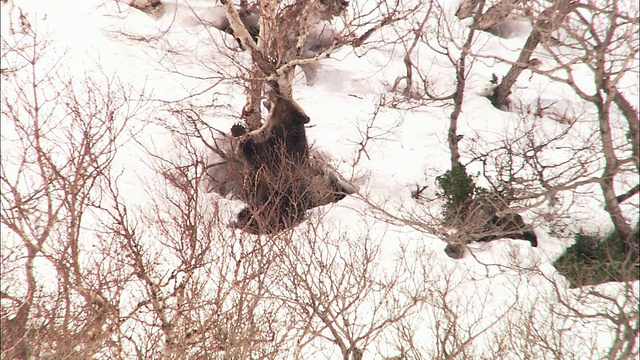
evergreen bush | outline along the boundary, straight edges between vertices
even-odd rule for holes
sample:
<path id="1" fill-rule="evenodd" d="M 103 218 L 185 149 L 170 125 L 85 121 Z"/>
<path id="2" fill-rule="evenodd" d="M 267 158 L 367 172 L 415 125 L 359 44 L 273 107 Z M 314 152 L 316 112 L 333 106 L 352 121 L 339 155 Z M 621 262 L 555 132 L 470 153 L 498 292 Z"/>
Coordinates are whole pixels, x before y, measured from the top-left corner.
<path id="1" fill-rule="evenodd" d="M 576 287 L 599 284 L 611 281 L 628 281 L 640 279 L 640 274 L 637 266 L 638 258 L 638 252 L 637 247 L 630 252 L 626 252 L 624 244 L 617 233 L 613 232 L 602 238 L 597 235 L 586 234 L 581 232 L 575 235 L 575 243 L 566 250 L 565 254 L 556 260 L 554 264 L 559 273 L 567 277 L 570 282 L 571 287 Z M 638 239 L 638 225 L 634 237 Z"/>

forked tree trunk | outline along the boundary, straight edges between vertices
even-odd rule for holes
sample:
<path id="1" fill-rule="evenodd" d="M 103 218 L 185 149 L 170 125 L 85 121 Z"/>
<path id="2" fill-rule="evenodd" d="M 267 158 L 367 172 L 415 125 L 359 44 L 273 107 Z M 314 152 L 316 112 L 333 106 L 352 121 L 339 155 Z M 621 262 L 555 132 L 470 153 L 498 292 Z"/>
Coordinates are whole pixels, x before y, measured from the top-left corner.
<path id="1" fill-rule="evenodd" d="M 246 91 L 247 100 L 242 112 L 242 116 L 249 131 L 257 129 L 261 126 L 261 117 L 260 102 L 262 95 L 264 80 L 268 79 L 277 81 L 280 87 L 280 92 L 284 97 L 292 98 L 292 84 L 295 71 L 295 67 L 288 68 L 283 71 L 277 69 L 290 60 L 285 57 L 287 53 L 289 36 L 282 32 L 297 33 L 307 31 L 312 24 L 306 22 L 299 24 L 303 29 L 296 29 L 296 21 L 300 21 L 301 17 L 287 12 L 278 12 L 278 2 L 273 0 L 260 0 L 260 17 L 258 25 L 260 30 L 257 43 L 253 39 L 243 23 L 233 1 L 223 0 L 231 28 L 235 36 L 249 53 L 252 59 L 252 66 Z M 300 5 L 291 11 L 306 11 L 314 14 L 318 9 Z M 241 8 L 248 5 L 241 3 Z M 309 15 L 307 18 L 316 18 Z"/>

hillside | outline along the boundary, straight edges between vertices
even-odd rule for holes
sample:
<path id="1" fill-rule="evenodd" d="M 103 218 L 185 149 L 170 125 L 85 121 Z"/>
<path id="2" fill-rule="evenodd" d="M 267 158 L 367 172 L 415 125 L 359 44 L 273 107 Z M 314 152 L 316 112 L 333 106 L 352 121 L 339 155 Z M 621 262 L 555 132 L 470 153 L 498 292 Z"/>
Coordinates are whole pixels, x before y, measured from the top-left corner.
<path id="1" fill-rule="evenodd" d="M 596 33 L 608 29 L 603 19 L 616 13 L 616 27 L 602 56 L 607 70 L 607 89 L 598 88 L 597 55 L 584 55 L 590 36 L 580 43 L 568 27 L 550 31 L 558 44 L 544 43 L 531 53 L 536 63 L 524 69 L 511 89 L 508 105 L 495 107 L 489 96 L 509 72 L 537 24 L 514 14 L 489 31 L 469 32 L 474 20 L 455 17 L 460 1 L 402 3 L 399 11 L 412 11 L 356 42 L 337 47 L 318 61 L 312 85 L 298 66 L 293 79 L 292 97 L 311 120 L 304 128 L 311 148 L 323 154 L 324 166 L 357 190 L 339 201 L 308 210 L 301 224 L 276 234 L 256 236 L 231 227 L 245 202 L 207 191 L 207 166 L 217 159 L 210 147 L 240 121 L 254 60 L 230 35 L 204 24 L 213 2 L 179 0 L 155 17 L 120 2 L 103 0 L 29 1 L 2 2 L 2 231 L 2 358 L 281 359 L 622 359 L 638 357 L 638 268 L 632 264 L 621 280 L 577 287 L 553 266 L 580 233 L 600 238 L 627 225 L 634 236 L 622 255 L 637 254 L 639 210 L 637 149 L 638 69 L 638 5 L 614 0 L 591 2 L 607 10 L 591 12 Z M 478 190 L 473 199 L 499 194 L 505 206 L 483 218 L 468 217 L 454 225 L 446 216 L 446 193 L 436 180 L 452 168 L 450 132 L 460 83 L 455 70 L 464 56 L 464 95 L 456 119 L 459 159 Z M 380 21 L 393 2 L 353 1 L 347 8 L 352 24 L 337 20 L 332 24 L 355 39 Z M 537 245 L 499 233 L 486 242 L 471 241 L 470 235 L 497 217 L 518 215 L 537 238 Z M 407 58 L 411 62 L 412 88 L 407 92 Z M 452 243 L 460 246 L 457 260 L 447 250 Z M 550 2 L 540 1 L 531 6 L 539 12 Z M 611 273 L 621 266 L 611 254 Z M 636 110 L 634 119 L 622 105 Z"/>

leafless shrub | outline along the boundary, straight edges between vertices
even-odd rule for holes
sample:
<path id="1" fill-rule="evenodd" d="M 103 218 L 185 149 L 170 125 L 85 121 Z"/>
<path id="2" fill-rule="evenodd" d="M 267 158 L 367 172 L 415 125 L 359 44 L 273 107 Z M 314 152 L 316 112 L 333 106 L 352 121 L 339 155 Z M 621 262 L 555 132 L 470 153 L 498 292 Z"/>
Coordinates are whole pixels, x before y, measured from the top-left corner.
<path id="1" fill-rule="evenodd" d="M 139 96 L 113 78 L 104 75 L 78 80 L 66 76 L 60 66 L 64 59 L 52 57 L 45 49 L 46 41 L 41 39 L 31 30 L 21 36 L 2 37 L 2 63 L 13 71 L 3 80 L 2 103 L 3 132 L 2 191 L 2 253 L 6 255 L 2 273 L 2 355 L 9 358 L 46 357 L 65 358 L 117 353 L 119 347 L 110 341 L 119 327 L 118 303 L 127 283 L 127 275 L 115 262 L 95 256 L 93 249 L 104 246 L 109 237 L 96 230 L 93 226 L 109 202 L 101 195 L 112 177 L 111 166 L 117 150 L 128 139 L 128 123 L 138 110 L 135 100 Z"/>
<path id="2" fill-rule="evenodd" d="M 437 258 L 441 250 L 426 248 L 436 236 L 447 241 L 470 230 L 443 221 L 439 199 L 430 190 L 423 191 L 421 204 L 405 203 L 393 209 L 358 193 L 358 198 L 368 203 L 357 227 L 341 228 L 323 208 L 304 211 L 309 220 L 292 229 L 267 235 L 252 235 L 228 226 L 241 204 L 207 192 L 201 185 L 208 174 L 210 151 L 222 157 L 236 154 L 234 141 L 203 120 L 199 111 L 173 103 L 168 121 L 175 151 L 169 154 L 140 142 L 154 175 L 139 182 L 147 201 L 132 206 L 120 182 L 122 175 L 113 165 L 123 144 L 129 145 L 127 128 L 136 111 L 130 91 L 111 78 L 69 79 L 55 65 L 52 71 L 39 71 L 42 62 L 39 38 L 29 32 L 22 39 L 2 37 L 2 63 L 9 65 L 2 86 L 3 139 L 2 184 L 2 356 L 9 358 L 43 357 L 168 358 L 306 358 L 319 354 L 354 359 L 378 356 L 402 358 L 544 358 L 591 357 L 626 358 L 638 356 L 638 298 L 637 281 L 569 290 L 565 280 L 512 251 L 502 264 L 488 263 L 474 254 L 453 264 Z M 469 153 L 484 166 L 483 178 L 497 190 L 511 184 L 508 196 L 488 205 L 495 207 L 513 206 L 515 211 L 553 200 L 556 195 L 602 179 L 588 175 L 600 160 L 589 145 L 575 147 L 576 163 L 550 163 L 545 155 L 574 130 L 578 120 L 565 125 L 559 133 L 547 134 L 523 118 L 513 138 L 467 146 L 474 135 L 466 135 L 459 155 L 456 114 L 452 114 L 449 135 L 453 166 Z M 383 242 L 395 224 L 419 229 L 418 246 L 398 244 L 399 252 L 389 256 Z M 355 167 L 375 141 L 387 139 L 391 130 L 378 126 L 376 116 L 362 128 Z M 309 190 L 296 188 L 303 175 L 294 171 L 283 177 L 267 176 L 267 189 L 292 189 L 296 198 Z M 472 208 L 466 226 L 486 225 L 486 219 Z M 609 349 L 598 349 L 598 338 L 612 333 Z M 461 81 L 453 108 L 460 110 L 465 84 Z M 633 144 L 625 143 L 614 149 L 633 155 Z M 619 163 L 634 175 L 632 157 Z M 462 81 L 469 69 L 462 65 L 455 71 Z M 537 288 L 540 298 L 527 299 L 533 292 Z M 556 171 L 570 174 L 568 183 Z M 235 181 L 244 183 L 244 172 Z M 567 343 L 586 349 L 583 353 Z M 265 219 L 281 216 L 267 213 Z M 230 174 L 240 171 L 231 165 Z M 476 261 L 466 269 L 466 261 Z M 500 230 L 488 235 L 501 236 Z"/>

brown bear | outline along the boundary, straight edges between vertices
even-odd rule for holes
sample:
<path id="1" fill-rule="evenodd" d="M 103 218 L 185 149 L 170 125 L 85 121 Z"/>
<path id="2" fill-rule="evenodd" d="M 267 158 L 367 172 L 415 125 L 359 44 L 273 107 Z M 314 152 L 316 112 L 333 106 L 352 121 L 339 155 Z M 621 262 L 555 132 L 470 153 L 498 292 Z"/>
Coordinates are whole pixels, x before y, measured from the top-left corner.
<path id="1" fill-rule="evenodd" d="M 268 92 L 269 112 L 266 122 L 261 128 L 249 133 L 240 145 L 240 154 L 255 171 L 267 164 L 273 170 L 279 171 L 281 167 L 290 164 L 298 167 L 308 159 L 309 149 L 304 126 L 309 122 L 309 118 L 296 102 L 283 96 L 279 90 L 279 86 L 274 82 Z"/>
<path id="2" fill-rule="evenodd" d="M 532 247 L 538 247 L 537 237 L 531 226 L 526 224 L 522 216 L 516 213 L 509 213 L 501 215 L 495 213 L 488 221 L 484 229 L 487 233 L 494 232 L 498 234 L 483 236 L 475 241 L 486 242 L 502 238 L 516 239 L 529 241 Z"/>
<path id="3" fill-rule="evenodd" d="M 503 197 L 494 193 L 483 193 L 476 196 L 462 207 L 462 211 L 463 217 L 456 223 L 470 238 L 465 241 L 458 243 L 451 243 L 446 246 L 445 253 L 451 257 L 457 259 L 462 257 L 467 243 L 474 241 L 481 242 L 487 242 L 498 239 L 506 238 L 524 240 L 528 241 L 533 248 L 538 246 L 537 237 L 531 225 L 526 224 L 522 216 L 510 210 L 508 203 Z"/>
<path id="4" fill-rule="evenodd" d="M 239 146 L 238 155 L 246 163 L 244 191 L 249 206 L 238 214 L 237 226 L 253 233 L 274 233 L 299 223 L 304 217 L 304 212 L 310 207 L 307 194 L 308 184 L 306 169 L 309 162 L 309 148 L 304 125 L 309 122 L 309 118 L 298 104 L 282 95 L 277 84 L 273 81 L 268 92 L 269 112 L 265 124 L 259 129 L 245 135 Z"/>

